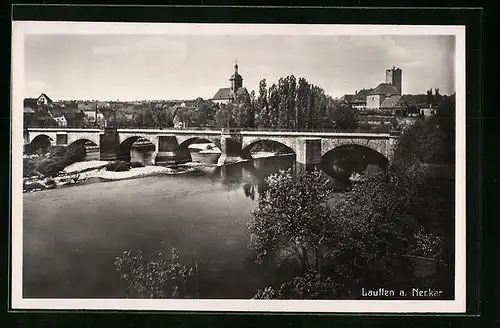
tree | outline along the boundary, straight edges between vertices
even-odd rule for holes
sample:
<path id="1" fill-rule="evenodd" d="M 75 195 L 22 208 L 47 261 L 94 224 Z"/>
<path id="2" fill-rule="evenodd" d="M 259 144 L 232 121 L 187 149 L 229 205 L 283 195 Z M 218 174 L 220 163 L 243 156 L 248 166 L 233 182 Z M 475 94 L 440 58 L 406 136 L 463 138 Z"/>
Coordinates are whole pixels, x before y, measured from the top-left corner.
<path id="1" fill-rule="evenodd" d="M 329 112 L 331 113 L 330 119 L 334 128 L 339 129 L 347 130 L 348 129 L 354 129 L 358 127 L 358 121 L 354 112 L 349 106 L 345 104 L 338 101 L 332 101 Z"/>
<path id="2" fill-rule="evenodd" d="M 259 82 L 259 94 L 256 105 L 256 109 L 258 118 L 258 122 L 257 123 L 259 127 L 268 127 L 269 108 L 268 98 L 268 94 L 266 80 L 264 79 Z"/>
<path id="3" fill-rule="evenodd" d="M 216 128 L 228 128 L 235 127 L 236 123 L 233 114 L 233 105 L 231 104 L 222 104 L 215 114 L 215 122 Z"/>
<path id="4" fill-rule="evenodd" d="M 36 126 L 45 127 L 57 127 L 58 125 L 57 121 L 51 116 L 49 109 L 46 105 L 39 105 L 35 110 L 34 118 L 34 122 L 33 122 Z"/>
<path id="5" fill-rule="evenodd" d="M 238 96 L 237 100 L 234 104 L 230 104 L 234 119 L 235 123 L 235 126 L 242 128 L 250 127 L 252 119 L 253 113 L 251 101 L 251 96 L 248 94 L 242 94 Z"/>
<path id="6" fill-rule="evenodd" d="M 297 83 L 296 79 L 294 75 L 292 75 L 288 77 L 288 84 L 287 105 L 286 109 L 287 113 L 287 128 L 291 129 L 295 129 L 297 128 L 296 121 L 296 107 L 297 87 Z"/>
<path id="7" fill-rule="evenodd" d="M 198 125 L 200 126 L 204 126 L 211 125 L 214 123 L 215 119 L 215 115 L 216 109 L 213 103 L 211 103 L 207 101 L 200 101 L 197 107 L 196 120 Z"/>
<path id="8" fill-rule="evenodd" d="M 324 89 L 308 83 L 303 77 L 297 80 L 293 74 L 288 76 L 279 78 L 277 82 L 273 84 L 267 89 L 266 79 L 261 81 L 257 106 L 259 120 L 258 127 L 268 127 L 284 129 L 315 129 L 335 126 L 332 120 L 333 110 L 333 106 L 338 106 L 331 97 L 326 94 Z M 348 129 L 357 126 L 354 113 L 342 108 L 336 115 L 340 119 L 339 127 Z"/>
<path id="9" fill-rule="evenodd" d="M 257 208 L 252 213 L 254 217 L 248 226 L 253 238 L 252 247 L 256 254 L 259 264 L 270 255 L 274 253 L 296 258 L 304 274 L 311 270 L 320 271 L 321 246 L 329 240 L 328 235 L 331 223 L 331 216 L 324 204 L 331 192 L 326 186 L 326 181 L 320 171 L 308 172 L 294 178 L 289 170 L 273 174 L 266 179 L 266 189 L 260 197 Z"/>
<path id="10" fill-rule="evenodd" d="M 426 96 L 427 103 L 430 107 L 434 102 L 434 100 L 433 91 L 434 90 L 430 89 L 428 91 L 427 89 Z"/>
<path id="11" fill-rule="evenodd" d="M 135 113 L 133 116 L 132 121 L 132 126 L 136 128 L 140 128 L 143 127 L 143 114 L 139 113 Z"/>
<path id="12" fill-rule="evenodd" d="M 142 109 L 142 117 L 143 115 L 142 122 L 144 127 L 155 127 L 155 122 L 151 109 L 152 108 L 146 107 Z"/>
<path id="13" fill-rule="evenodd" d="M 132 122 L 121 112 L 119 111 L 117 111 L 115 115 L 115 117 L 116 125 L 119 127 L 130 127 Z"/>
<path id="14" fill-rule="evenodd" d="M 256 127 L 256 98 L 255 91 L 252 90 L 250 94 L 250 96 L 248 106 L 249 106 L 247 122 L 249 128 L 253 128 Z"/>
<path id="15" fill-rule="evenodd" d="M 188 281 L 194 274 L 193 268 L 180 263 L 179 253 L 177 249 L 172 248 L 171 252 L 171 256 L 169 260 L 164 259 L 163 255 L 160 251 L 151 260 L 146 259 L 141 251 L 133 252 L 127 251 L 115 259 L 114 264 L 120 277 L 126 284 L 126 290 L 127 296 L 134 292 L 145 298 L 187 298 L 189 295 L 186 286 Z"/>
<path id="16" fill-rule="evenodd" d="M 423 174 L 418 167 L 413 167 L 413 171 L 407 170 L 401 170 L 395 166 L 391 166 L 387 172 L 365 174 L 361 180 L 353 186 L 351 192 L 347 193 L 344 199 L 333 206 L 332 210 L 334 226 L 332 239 L 337 247 L 332 247 L 326 255 L 334 264 L 332 274 L 337 283 L 344 286 L 342 293 L 346 295 L 354 291 L 359 291 L 362 286 L 367 289 L 384 287 L 393 289 L 405 286 L 415 280 L 413 272 L 409 271 L 412 267 L 408 260 L 401 256 L 408 253 L 414 241 L 413 236 L 421 227 L 413 215 L 417 209 L 424 204 L 420 191 L 423 184 Z"/>
<path id="17" fill-rule="evenodd" d="M 284 78 L 279 78 L 278 83 L 277 98 L 278 98 L 275 109 L 277 113 L 277 127 L 285 130 L 288 126 L 288 107 L 289 99 L 288 101 L 289 93 L 289 77 Z"/>
<path id="18" fill-rule="evenodd" d="M 280 127 L 279 122 L 280 110 L 279 112 L 280 100 L 279 93 L 277 85 L 273 83 L 268 91 L 269 96 L 269 104 L 266 118 L 265 123 L 266 127 L 276 128 Z"/>
<path id="19" fill-rule="evenodd" d="M 439 91 L 439 88 L 435 88 L 434 90 L 433 105 L 434 106 L 436 106 L 440 104 L 443 98 Z"/>
<path id="20" fill-rule="evenodd" d="M 306 124 L 306 120 L 305 120 L 308 110 L 308 106 L 310 94 L 310 86 L 308 82 L 307 82 L 305 78 L 299 78 L 298 82 L 296 106 L 297 106 L 296 113 L 296 118 L 295 116 L 296 123 L 295 123 L 298 128 L 301 129 L 305 128 Z"/>
<path id="21" fill-rule="evenodd" d="M 306 115 L 306 129 L 314 129 L 315 127 L 315 120 L 316 116 L 315 113 L 315 109 L 317 105 L 318 92 L 318 88 L 316 86 L 312 85 L 311 86 L 311 92 L 309 92 L 309 94 Z"/>
<path id="22" fill-rule="evenodd" d="M 106 123 L 107 123 L 105 118 L 100 116 L 99 115 L 96 119 L 97 126 L 100 128 L 102 128 L 106 127 Z"/>
<path id="23" fill-rule="evenodd" d="M 171 113 L 169 109 L 165 108 L 160 105 L 156 105 L 158 106 L 153 107 L 151 111 L 151 116 L 155 127 L 164 128 L 169 127 L 173 127 L 173 118 Z"/>
<path id="24" fill-rule="evenodd" d="M 197 120 L 197 116 L 196 111 L 193 110 L 189 108 L 180 108 L 176 111 L 175 115 L 179 120 L 181 123 L 183 127 L 192 126 L 192 124 L 195 124 Z"/>
<path id="25" fill-rule="evenodd" d="M 84 128 L 88 128 L 93 126 L 94 122 L 90 121 L 89 117 L 88 116 L 84 116 L 82 119 L 81 123 L 81 127 Z"/>
<path id="26" fill-rule="evenodd" d="M 456 123 L 455 119 L 456 115 L 456 110 L 455 95 L 448 97 L 443 97 L 443 99 L 439 105 L 437 114 L 437 118 L 439 127 L 443 132 L 445 134 L 444 139 L 444 145 L 446 153 L 446 162 L 453 164 L 455 161 L 455 127 Z"/>
<path id="27" fill-rule="evenodd" d="M 400 165 L 404 163 L 411 163 L 412 166 L 415 163 L 426 163 L 441 164 L 444 162 L 446 155 L 446 151 L 444 142 L 445 134 L 436 124 L 436 120 L 418 120 L 401 135 L 394 149 L 394 161 Z"/>

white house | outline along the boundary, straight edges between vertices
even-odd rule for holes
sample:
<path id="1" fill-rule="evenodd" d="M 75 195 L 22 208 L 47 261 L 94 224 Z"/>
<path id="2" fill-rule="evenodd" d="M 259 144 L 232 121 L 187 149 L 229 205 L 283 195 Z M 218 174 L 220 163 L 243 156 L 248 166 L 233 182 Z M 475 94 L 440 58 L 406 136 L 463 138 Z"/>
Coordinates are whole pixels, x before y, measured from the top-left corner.
<path id="1" fill-rule="evenodd" d="M 67 120 L 64 115 L 59 116 L 55 117 L 54 116 L 54 120 L 57 122 L 58 126 L 62 127 L 66 127 L 67 125 Z"/>
<path id="2" fill-rule="evenodd" d="M 42 93 L 37 99 L 37 105 L 48 105 L 54 102 L 44 93 Z"/>

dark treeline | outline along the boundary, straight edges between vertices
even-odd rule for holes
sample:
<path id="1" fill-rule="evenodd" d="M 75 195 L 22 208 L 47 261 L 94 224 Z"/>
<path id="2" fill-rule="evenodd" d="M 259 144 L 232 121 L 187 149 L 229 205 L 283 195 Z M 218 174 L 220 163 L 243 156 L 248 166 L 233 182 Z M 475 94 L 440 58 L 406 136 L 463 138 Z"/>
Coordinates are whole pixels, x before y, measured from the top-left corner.
<path id="1" fill-rule="evenodd" d="M 241 96 L 237 102 L 221 106 L 216 115 L 216 126 L 228 126 L 246 128 L 255 128 L 287 130 L 341 129 L 355 129 L 358 125 L 354 111 L 346 104 L 326 94 L 323 89 L 310 83 L 304 78 L 296 79 L 295 75 L 289 75 L 268 86 L 268 82 L 264 79 L 260 81 L 257 95 L 253 92 L 248 96 Z"/>

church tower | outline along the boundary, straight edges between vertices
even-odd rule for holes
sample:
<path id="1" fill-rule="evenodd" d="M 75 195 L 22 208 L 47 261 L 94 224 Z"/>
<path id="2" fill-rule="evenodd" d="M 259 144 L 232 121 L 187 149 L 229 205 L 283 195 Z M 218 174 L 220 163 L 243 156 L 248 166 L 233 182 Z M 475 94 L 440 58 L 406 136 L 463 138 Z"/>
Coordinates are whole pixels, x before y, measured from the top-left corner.
<path id="1" fill-rule="evenodd" d="M 238 89 L 242 87 L 242 81 L 243 81 L 242 77 L 238 72 L 238 66 L 237 61 L 235 61 L 234 72 L 230 79 L 230 93 L 233 99 L 237 98 L 235 96 Z"/>

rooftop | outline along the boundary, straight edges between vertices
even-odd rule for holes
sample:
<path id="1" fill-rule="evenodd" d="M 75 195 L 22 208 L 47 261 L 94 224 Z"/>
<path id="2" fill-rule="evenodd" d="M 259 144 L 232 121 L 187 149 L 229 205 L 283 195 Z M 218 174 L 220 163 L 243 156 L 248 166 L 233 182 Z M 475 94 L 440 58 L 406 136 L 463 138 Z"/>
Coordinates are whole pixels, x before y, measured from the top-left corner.
<path id="1" fill-rule="evenodd" d="M 393 85 L 389 83 L 380 83 L 377 87 L 369 92 L 370 95 L 393 95 L 400 94 L 400 93 L 397 88 Z"/>
<path id="2" fill-rule="evenodd" d="M 220 88 L 217 92 L 212 99 L 213 100 L 225 100 L 230 99 L 230 88 Z"/>
<path id="3" fill-rule="evenodd" d="M 384 99 L 380 106 L 380 108 L 389 108 L 400 107 L 406 105 L 406 103 L 404 99 L 401 95 L 391 95 L 391 96 Z"/>

